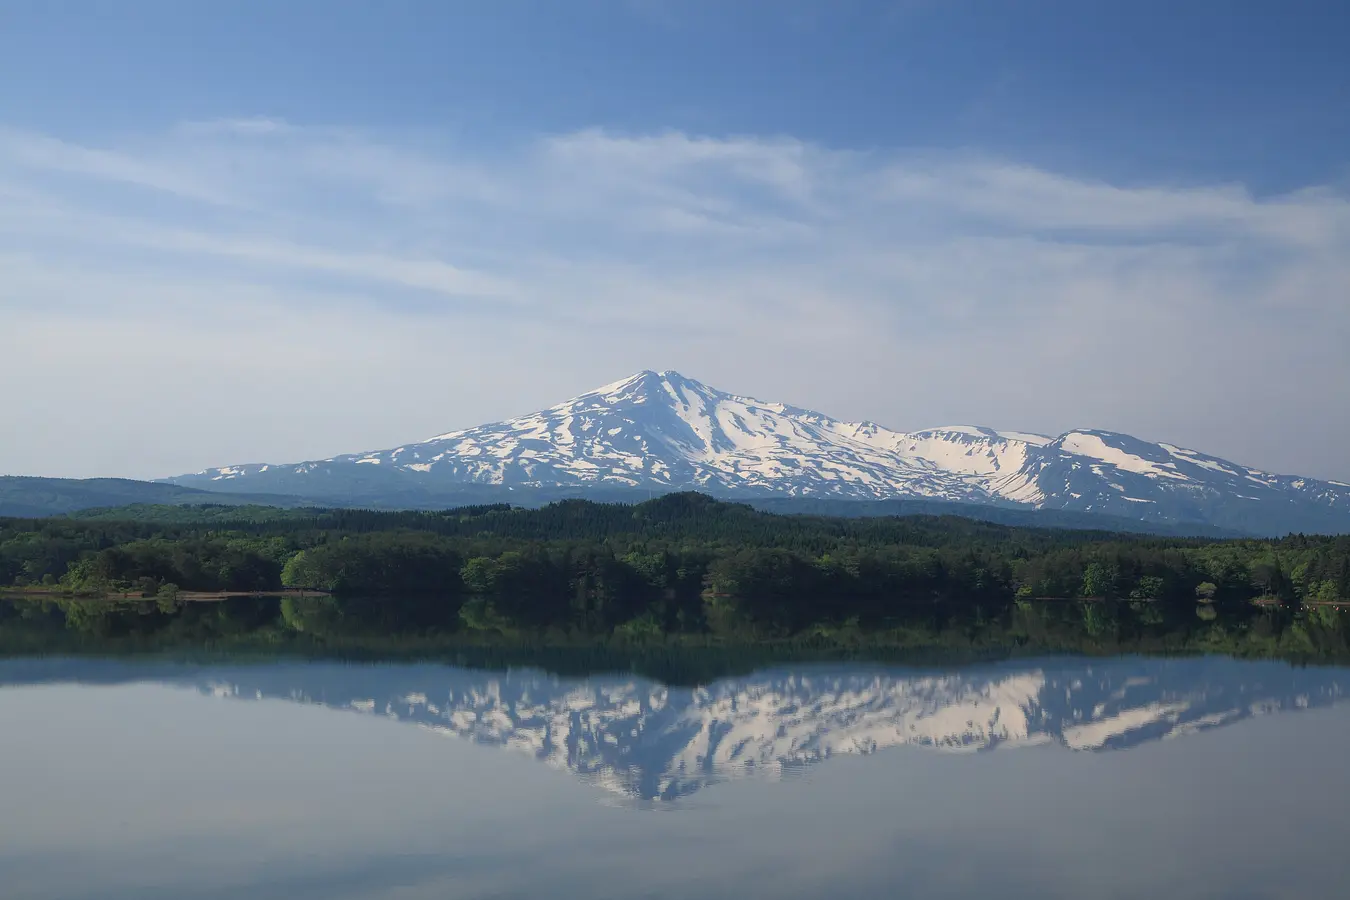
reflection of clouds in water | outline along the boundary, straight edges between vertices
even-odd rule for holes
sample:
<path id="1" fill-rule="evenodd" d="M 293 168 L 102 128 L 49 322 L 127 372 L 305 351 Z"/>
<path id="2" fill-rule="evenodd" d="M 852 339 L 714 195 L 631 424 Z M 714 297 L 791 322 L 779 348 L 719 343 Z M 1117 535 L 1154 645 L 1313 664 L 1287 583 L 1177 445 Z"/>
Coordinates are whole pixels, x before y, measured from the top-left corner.
<path id="1" fill-rule="evenodd" d="M 1344 671 L 1209 659 L 1170 660 L 1126 659 L 1105 661 L 1051 660 L 941 672 L 920 672 L 873 666 L 819 666 L 772 670 L 692 688 L 668 686 L 637 677 L 606 675 L 574 680 L 527 669 L 500 673 L 436 666 L 352 666 L 327 664 L 210 668 L 160 668 L 121 676 L 190 684 L 207 694 L 244 699 L 274 698 L 387 717 L 436 732 L 524 754 L 623 797 L 649 801 L 670 801 L 724 780 L 752 775 L 780 779 L 820 761 L 911 744 L 956 754 L 1053 743 L 1079 752 L 1121 749 L 1214 728 L 1260 714 L 1332 704 L 1344 695 L 1349 679 Z M 80 678 L 78 666 L 66 677 Z"/>

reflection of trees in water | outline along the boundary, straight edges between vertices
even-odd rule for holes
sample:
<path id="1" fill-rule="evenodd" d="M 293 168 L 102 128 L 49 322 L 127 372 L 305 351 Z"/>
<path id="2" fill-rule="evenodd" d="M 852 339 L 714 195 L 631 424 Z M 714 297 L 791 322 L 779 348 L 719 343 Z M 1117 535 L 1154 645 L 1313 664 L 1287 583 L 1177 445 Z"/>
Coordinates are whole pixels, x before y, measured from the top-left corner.
<path id="1" fill-rule="evenodd" d="M 607 636 L 551 631 L 490 636 L 438 631 L 420 624 L 434 619 L 437 600 L 430 597 L 405 604 L 372 597 L 242 597 L 206 603 L 166 596 L 142 600 L 0 599 L 0 652 L 116 652 L 150 649 L 185 651 L 202 646 L 352 655 L 434 657 L 470 665 L 537 664 L 561 672 L 585 672 L 605 668 L 641 671 L 667 682 L 698 682 L 780 662 L 855 659 L 943 662 L 985 660 L 1050 652 L 1090 654 L 1225 653 L 1237 656 L 1319 660 L 1350 660 L 1350 612 L 1329 605 L 1299 609 L 1199 602 L 1180 609 L 1147 600 L 1019 600 L 1002 613 L 941 611 L 879 629 L 864 629 L 851 622 L 772 640 L 685 634 L 662 637 L 655 629 L 620 629 Z"/>

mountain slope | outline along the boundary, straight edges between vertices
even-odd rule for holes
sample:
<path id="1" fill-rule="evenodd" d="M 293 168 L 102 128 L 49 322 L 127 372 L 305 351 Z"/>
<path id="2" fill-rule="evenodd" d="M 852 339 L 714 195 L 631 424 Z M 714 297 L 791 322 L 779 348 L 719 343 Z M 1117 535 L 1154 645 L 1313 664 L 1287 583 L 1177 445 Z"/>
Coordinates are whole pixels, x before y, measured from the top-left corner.
<path id="1" fill-rule="evenodd" d="M 1056 437 L 960 425 L 904 434 L 870 422 L 848 423 L 812 411 L 726 393 L 675 373 L 646 371 L 534 414 L 446 434 L 391 449 L 299 463 L 229 466 L 171 479 L 174 484 L 209 490 L 296 494 L 338 502 L 369 502 L 374 498 L 442 493 L 474 486 L 666 491 L 691 488 L 727 497 L 787 497 L 879 500 L 906 497 L 965 503 L 1097 513 L 1157 523 L 1200 523 L 1252 533 L 1350 532 L 1350 485 L 1265 473 L 1194 451 L 1105 431 L 1079 430 Z"/>

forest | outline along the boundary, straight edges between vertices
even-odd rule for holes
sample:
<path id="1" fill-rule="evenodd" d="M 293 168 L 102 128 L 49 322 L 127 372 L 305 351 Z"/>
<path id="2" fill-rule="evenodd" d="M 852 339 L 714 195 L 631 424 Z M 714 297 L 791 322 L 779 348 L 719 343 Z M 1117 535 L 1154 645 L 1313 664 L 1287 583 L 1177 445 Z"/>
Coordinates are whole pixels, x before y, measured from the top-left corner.
<path id="1" fill-rule="evenodd" d="M 80 518 L 0 519 L 0 583 L 17 595 L 80 608 L 71 621 L 96 624 L 99 597 L 139 598 L 170 611 L 185 591 L 322 592 L 325 596 L 287 594 L 279 605 L 286 626 L 307 633 L 428 634 L 529 640 L 654 640 L 672 637 L 772 640 L 950 631 L 991 625 L 1028 633 L 1067 621 L 1090 639 L 1176 635 L 1193 642 L 1220 625 L 1319 653 L 1345 647 L 1342 604 L 1350 603 L 1350 538 L 1294 535 L 1275 540 L 1212 540 L 1013 527 L 953 517 L 836 518 L 772 514 L 686 492 L 631 506 L 566 500 L 537 510 L 484 505 L 435 512 L 147 506 L 97 512 Z M 98 627 L 131 627 L 114 615 Z"/>

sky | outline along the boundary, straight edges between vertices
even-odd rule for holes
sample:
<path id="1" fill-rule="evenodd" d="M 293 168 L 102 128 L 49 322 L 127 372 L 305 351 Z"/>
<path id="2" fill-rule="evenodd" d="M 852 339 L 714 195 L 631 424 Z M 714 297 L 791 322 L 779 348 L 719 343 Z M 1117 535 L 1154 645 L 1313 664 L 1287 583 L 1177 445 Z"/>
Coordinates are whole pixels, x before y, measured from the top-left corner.
<path id="1" fill-rule="evenodd" d="M 643 369 L 672 369 L 724 390 L 908 430 L 962 423 L 1049 434 L 1092 426 L 1178 444 L 1272 471 L 1346 480 L 1350 471 L 1350 11 L 1344 2 L 995 2 L 991 0 L 575 0 L 570 3 L 305 0 L 184 3 L 173 0 L 6 0 L 0 7 L 0 442 L 0 474 L 162 477 L 230 463 L 295 461 L 385 447 L 540 409 Z"/>

